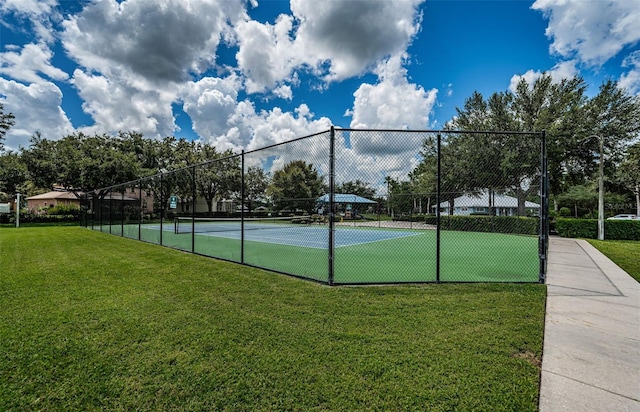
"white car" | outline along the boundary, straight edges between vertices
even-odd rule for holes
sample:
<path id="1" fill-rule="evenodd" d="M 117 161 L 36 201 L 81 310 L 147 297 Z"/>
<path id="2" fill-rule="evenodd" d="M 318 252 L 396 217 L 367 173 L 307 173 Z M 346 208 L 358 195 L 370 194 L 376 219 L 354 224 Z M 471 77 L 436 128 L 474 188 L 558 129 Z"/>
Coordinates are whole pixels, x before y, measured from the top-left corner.
<path id="1" fill-rule="evenodd" d="M 608 220 L 636 220 L 639 218 L 634 214 L 619 214 L 617 215 L 616 215 L 607 219 Z"/>

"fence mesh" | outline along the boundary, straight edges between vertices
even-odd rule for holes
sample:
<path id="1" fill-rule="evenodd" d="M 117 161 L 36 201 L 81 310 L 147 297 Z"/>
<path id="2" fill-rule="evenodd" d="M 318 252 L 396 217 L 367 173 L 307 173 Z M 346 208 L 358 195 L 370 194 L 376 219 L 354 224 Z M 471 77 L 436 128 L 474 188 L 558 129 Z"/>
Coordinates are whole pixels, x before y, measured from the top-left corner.
<path id="1" fill-rule="evenodd" d="M 495 133 L 475 133 L 459 134 L 451 133 L 443 140 L 440 151 L 441 171 L 441 195 L 440 212 L 444 217 L 440 222 L 442 232 L 441 245 L 441 271 L 445 281 L 538 281 L 538 240 L 540 208 L 540 138 L 536 136 Z M 476 271 L 473 276 L 468 275 L 475 267 Z"/>
<path id="2" fill-rule="evenodd" d="M 194 168 L 196 196 L 193 217 L 211 217 L 216 216 L 230 217 L 238 215 L 238 211 L 241 183 L 241 156 L 230 156 L 200 165 Z M 239 238 L 222 238 L 210 236 L 196 236 L 194 232 L 196 223 L 192 223 L 193 228 L 189 235 L 179 235 L 188 238 L 193 237 L 194 252 L 208 256 L 234 261 L 241 262 L 241 243 Z"/>
<path id="3" fill-rule="evenodd" d="M 181 169 L 94 191 L 84 198 L 82 224 L 91 229 L 331 284 L 364 284 L 450 282 L 544 282 L 547 243 L 545 166 L 543 133 L 368 130 L 333 129 L 325 132 Z"/>

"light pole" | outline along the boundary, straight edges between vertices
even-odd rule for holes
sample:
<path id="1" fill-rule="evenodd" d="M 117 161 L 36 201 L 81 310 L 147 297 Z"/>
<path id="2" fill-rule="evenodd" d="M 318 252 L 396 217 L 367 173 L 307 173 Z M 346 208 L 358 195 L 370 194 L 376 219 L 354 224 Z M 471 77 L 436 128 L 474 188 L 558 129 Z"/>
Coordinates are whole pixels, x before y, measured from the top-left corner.
<path id="1" fill-rule="evenodd" d="M 599 179 L 598 202 L 598 239 L 603 241 L 605 236 L 604 225 L 604 162 L 603 137 L 598 135 L 592 135 L 587 138 L 597 138 L 599 143 Z"/>

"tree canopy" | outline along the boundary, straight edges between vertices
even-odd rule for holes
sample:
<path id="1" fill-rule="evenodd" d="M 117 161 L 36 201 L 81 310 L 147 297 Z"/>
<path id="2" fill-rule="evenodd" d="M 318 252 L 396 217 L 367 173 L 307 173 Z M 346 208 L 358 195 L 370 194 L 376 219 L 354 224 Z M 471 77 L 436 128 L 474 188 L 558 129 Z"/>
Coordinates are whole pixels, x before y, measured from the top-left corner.
<path id="1" fill-rule="evenodd" d="M 352 181 L 348 181 L 335 185 L 335 193 L 353 194 L 369 199 L 373 199 L 375 196 L 376 190 L 366 183 L 358 179 Z"/>
<path id="2" fill-rule="evenodd" d="M 609 81 L 601 85 L 599 93 L 590 99 L 585 96 L 586 84 L 582 78 L 565 79 L 555 83 L 547 73 L 530 84 L 523 77 L 514 91 L 496 92 L 486 99 L 478 92 L 474 92 L 457 111 L 457 115 L 446 125 L 446 129 L 464 131 L 510 131 L 521 132 L 546 130 L 551 194 L 560 195 L 576 185 L 586 185 L 594 176 L 597 168 L 599 139 L 603 140 L 609 173 L 613 173 L 614 166 L 619 163 L 629 142 L 637 139 L 640 132 L 640 99 L 619 88 L 617 82 Z M 519 214 L 524 214 L 526 197 L 539 191 L 540 140 L 531 135 L 482 133 L 462 134 L 451 133 L 444 136 L 441 151 L 442 176 L 441 181 L 444 197 L 451 203 L 457 195 L 477 191 L 502 191 L 518 198 Z M 431 136 L 423 142 L 422 161 L 408 177 L 414 187 L 413 192 L 429 192 L 435 189 L 436 147 L 435 137 Z"/>
<path id="3" fill-rule="evenodd" d="M 315 207 L 317 199 L 326 192 L 323 180 L 314 166 L 301 160 L 295 160 L 288 163 L 281 169 L 274 172 L 271 182 L 267 189 L 267 193 L 276 209 L 281 211 L 286 210 L 291 211 L 302 210 L 306 212 L 311 213 Z"/>
<path id="4" fill-rule="evenodd" d="M 2 152 L 4 148 L 4 141 L 6 133 L 11 127 L 15 125 L 15 116 L 11 113 L 4 113 L 4 105 L 0 102 L 0 152 Z"/>

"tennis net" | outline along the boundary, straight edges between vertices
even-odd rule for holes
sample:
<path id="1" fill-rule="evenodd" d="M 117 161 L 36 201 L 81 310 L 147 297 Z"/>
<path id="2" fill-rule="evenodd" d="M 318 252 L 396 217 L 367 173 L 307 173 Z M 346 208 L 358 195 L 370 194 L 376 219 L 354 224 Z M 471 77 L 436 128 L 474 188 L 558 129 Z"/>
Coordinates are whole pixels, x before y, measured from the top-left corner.
<path id="1" fill-rule="evenodd" d="M 293 217 L 281 217 L 247 218 L 243 219 L 237 218 L 204 218 L 178 217 L 174 219 L 174 233 L 179 234 L 217 232 L 230 232 L 246 230 L 259 230 L 297 228 L 309 224 L 312 220 L 307 216 L 297 216 Z"/>

